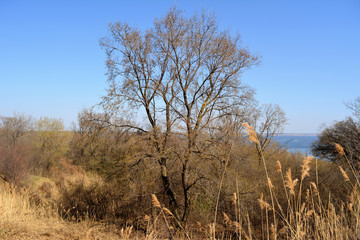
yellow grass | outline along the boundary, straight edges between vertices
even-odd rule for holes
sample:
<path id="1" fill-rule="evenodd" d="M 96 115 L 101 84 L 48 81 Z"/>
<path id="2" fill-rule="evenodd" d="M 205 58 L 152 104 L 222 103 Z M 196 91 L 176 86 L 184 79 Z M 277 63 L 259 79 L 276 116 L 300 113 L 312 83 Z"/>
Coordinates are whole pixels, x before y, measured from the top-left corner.
<path id="1" fill-rule="evenodd" d="M 52 209 L 41 205 L 37 206 L 31 203 L 32 193 L 28 190 L 16 188 L 6 183 L 0 183 L 0 239 L 41 239 L 98 239 L 121 239 L 119 234 L 114 231 L 111 232 L 102 225 L 98 223 L 90 222 L 72 223 L 61 219 L 57 213 L 56 209 Z"/>

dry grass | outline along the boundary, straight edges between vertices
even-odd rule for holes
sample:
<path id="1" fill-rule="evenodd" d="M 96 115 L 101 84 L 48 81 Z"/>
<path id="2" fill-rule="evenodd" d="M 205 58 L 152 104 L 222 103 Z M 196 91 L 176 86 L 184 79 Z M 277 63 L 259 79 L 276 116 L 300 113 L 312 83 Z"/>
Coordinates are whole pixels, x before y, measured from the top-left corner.
<path id="1" fill-rule="evenodd" d="M 63 220 L 58 214 L 56 209 L 52 209 L 42 205 L 34 205 L 31 200 L 33 196 L 29 189 L 17 188 L 7 183 L 2 183 L 0 186 L 0 239 L 121 239 L 121 237 L 116 230 L 105 226 L 99 223 L 91 222 L 90 221 L 86 222 L 74 223 Z"/>
<path id="2" fill-rule="evenodd" d="M 314 182 L 304 182 L 308 175 L 310 161 L 304 158 L 300 180 L 294 179 L 290 169 L 283 175 L 281 163 L 277 163 L 277 172 L 283 180 L 284 190 L 288 197 L 286 206 L 279 203 L 276 191 L 283 187 L 272 183 L 268 178 L 269 183 L 263 182 L 270 190 L 275 203 L 271 202 L 269 192 L 259 198 L 258 203 L 262 210 L 262 225 L 253 225 L 247 209 L 243 207 L 237 193 L 233 194 L 231 204 L 234 210 L 234 214 L 223 213 L 223 226 L 212 224 L 207 227 L 198 226 L 202 233 L 201 238 L 210 239 L 323 239 L 355 239 L 359 238 L 360 210 L 360 196 L 358 192 L 359 186 L 347 174 L 342 168 L 343 179 L 354 187 L 348 201 L 336 205 L 330 195 L 328 200 L 321 199 L 319 192 L 320 187 Z M 188 230 L 182 229 L 175 232 L 175 228 L 181 226 L 175 219 L 171 211 L 163 206 L 155 195 L 151 196 L 153 207 L 153 216 L 146 215 L 144 219 L 147 223 L 147 231 L 144 235 L 137 233 L 132 226 L 126 226 L 120 229 L 88 220 L 75 223 L 64 220 L 59 216 L 57 211 L 45 205 L 34 205 L 31 200 L 33 195 L 29 190 L 17 188 L 6 183 L 0 185 L 0 239 L 150 239 L 198 239 L 201 235 L 193 235 Z"/>
<path id="3" fill-rule="evenodd" d="M 234 211 L 238 219 L 237 224 L 234 223 L 226 213 L 224 213 L 224 222 L 236 235 L 238 239 L 316 239 L 320 240 L 327 239 L 360 239 L 360 195 L 359 193 L 360 185 L 354 168 L 349 164 L 349 167 L 354 176 L 352 181 L 346 172 L 340 167 L 341 174 L 343 175 L 345 181 L 349 183 L 352 190 L 347 201 L 336 201 L 332 198 L 330 192 L 327 199 L 321 199 L 319 192 L 320 186 L 314 182 L 307 182 L 304 180 L 310 176 L 310 169 L 311 163 L 314 159 L 310 157 L 304 157 L 301 167 L 300 180 L 293 179 L 290 167 L 283 176 L 281 162 L 276 162 L 275 173 L 280 174 L 283 182 L 284 190 L 287 200 L 286 204 L 280 203 L 278 198 L 279 192 L 274 189 L 281 189 L 281 186 L 273 186 L 270 178 L 267 179 L 267 187 L 269 191 L 266 198 L 272 201 L 267 200 L 262 196 L 258 199 L 259 207 L 262 209 L 261 224 L 256 227 L 261 229 L 260 233 L 252 234 L 256 228 L 251 228 L 251 223 L 243 220 L 248 219 L 245 214 L 236 209 L 242 206 L 236 203 Z M 263 160 L 266 177 L 270 175 L 267 169 L 265 158 Z M 234 230 L 230 227 L 237 225 L 240 230 Z M 339 155 L 344 156 L 340 150 Z M 341 145 L 336 148 L 341 149 Z M 315 173 L 319 173 L 316 168 Z M 318 175 L 316 179 L 318 182 Z"/>

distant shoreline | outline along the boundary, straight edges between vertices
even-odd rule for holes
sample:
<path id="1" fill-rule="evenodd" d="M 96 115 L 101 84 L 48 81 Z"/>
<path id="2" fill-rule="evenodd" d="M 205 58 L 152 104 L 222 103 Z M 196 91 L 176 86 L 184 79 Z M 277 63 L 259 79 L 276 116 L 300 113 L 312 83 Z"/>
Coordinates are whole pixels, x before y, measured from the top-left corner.
<path id="1" fill-rule="evenodd" d="M 278 133 L 276 134 L 274 135 L 276 136 L 318 136 L 318 133 Z"/>

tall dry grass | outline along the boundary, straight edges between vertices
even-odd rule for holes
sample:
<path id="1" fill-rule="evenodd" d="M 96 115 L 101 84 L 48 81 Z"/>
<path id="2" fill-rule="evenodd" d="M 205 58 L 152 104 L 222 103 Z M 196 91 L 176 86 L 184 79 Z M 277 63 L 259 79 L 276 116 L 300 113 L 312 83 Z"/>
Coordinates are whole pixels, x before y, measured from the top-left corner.
<path id="1" fill-rule="evenodd" d="M 266 175 L 268 192 L 265 198 L 263 194 L 258 200 L 258 204 L 262 211 L 261 216 L 261 226 L 251 226 L 246 210 L 241 211 L 241 206 L 240 202 L 236 201 L 236 193 L 234 193 L 234 212 L 237 219 L 231 220 L 227 213 L 223 213 L 223 219 L 229 230 L 233 232 L 237 239 L 317 239 L 321 240 L 326 239 L 360 239 L 360 197 L 359 190 L 360 186 L 355 169 L 351 166 L 350 161 L 346 159 L 349 164 L 348 168 L 353 176 L 349 177 L 348 173 L 344 169 L 339 167 L 345 181 L 349 183 L 351 191 L 347 201 L 336 201 L 332 197 L 330 192 L 327 199 L 322 199 L 319 193 L 318 175 L 315 182 L 311 181 L 305 181 L 310 175 L 310 166 L 312 161 L 318 161 L 311 157 L 305 157 L 302 162 L 300 179 L 294 178 L 291 169 L 284 171 L 279 160 L 277 163 L 276 171 L 282 179 L 282 186 L 274 186 L 271 179 L 266 160 L 262 154 L 262 159 Z M 249 140 L 257 144 L 259 144 L 254 131 L 250 126 L 246 125 L 249 136 Z M 279 201 L 279 189 L 281 189 L 286 197 L 286 203 L 284 204 Z M 345 158 L 341 146 L 337 145 L 338 153 Z M 261 231 L 255 234 L 255 228 L 261 228 Z M 317 168 L 314 173 L 318 173 Z"/>
<path id="2" fill-rule="evenodd" d="M 5 182 L 6 183 L 0 183 L 0 239 L 12 239 L 16 240 L 31 239 L 56 239 L 82 239 L 86 240 L 93 239 L 123 239 L 121 233 L 114 227 L 110 226 L 106 226 L 98 222 L 86 221 L 75 223 L 67 221 L 61 218 L 56 209 L 47 205 L 41 204 L 34 200 L 34 193 L 28 188 L 15 187 L 15 186 Z"/>
<path id="3" fill-rule="evenodd" d="M 5 183 L 0 186 L 0 209 L 1 237 L 5 238 L 7 237 L 15 239 L 25 239 L 31 236 L 36 236 L 47 235 L 50 226 L 56 231 L 61 225 L 61 221 L 57 216 L 56 212 L 49 211 L 41 206 L 36 206 L 31 203 L 31 193 L 28 189 L 22 188 L 18 188 L 11 184 Z"/>

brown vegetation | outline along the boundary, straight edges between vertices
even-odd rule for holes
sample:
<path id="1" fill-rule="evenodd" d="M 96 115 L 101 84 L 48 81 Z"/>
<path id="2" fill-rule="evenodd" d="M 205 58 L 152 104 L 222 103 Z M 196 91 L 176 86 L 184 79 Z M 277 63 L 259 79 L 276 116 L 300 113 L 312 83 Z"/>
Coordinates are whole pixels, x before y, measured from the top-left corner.
<path id="1" fill-rule="evenodd" d="M 92 129 L 83 127 L 71 134 L 71 140 L 66 152 L 46 172 L 47 164 L 44 160 L 43 171 L 34 170 L 33 166 L 39 167 L 39 162 L 33 160 L 38 150 L 33 144 L 38 138 L 37 132 L 31 131 L 21 136 L 12 148 L 2 146 L 2 158 L 18 167 L 12 169 L 18 176 L 5 171 L 1 173 L 5 181 L 1 185 L 1 238 L 10 239 L 160 239 L 164 238 L 191 239 L 205 238 L 214 239 L 305 239 L 310 236 L 315 239 L 356 239 L 359 205 L 358 184 L 355 170 L 339 168 L 333 163 L 286 152 L 275 144 L 270 145 L 266 151 L 261 151 L 262 165 L 258 164 L 258 151 L 254 145 L 260 143 L 257 133 L 245 123 L 251 142 L 243 135 L 231 142 L 220 142 L 209 149 L 213 154 L 212 158 L 203 155 L 204 160 L 197 163 L 204 178 L 193 188 L 190 212 L 186 224 L 180 221 L 166 204 L 167 198 L 162 186 L 161 178 L 153 180 L 159 166 L 145 157 L 141 152 L 147 150 L 143 142 L 144 135 L 130 132 L 120 132 L 110 126 L 99 126 L 95 124 Z M 338 155 L 346 157 L 341 151 L 342 146 L 338 145 Z M 27 151 L 19 151 L 17 147 L 23 147 Z M 180 186 L 173 188 L 177 191 L 182 191 Z M 176 166 L 171 167 L 175 170 L 182 170 Z M 21 168 L 22 164 L 26 164 L 27 168 Z M 227 136 L 231 136 L 230 132 L 226 132 Z"/>

